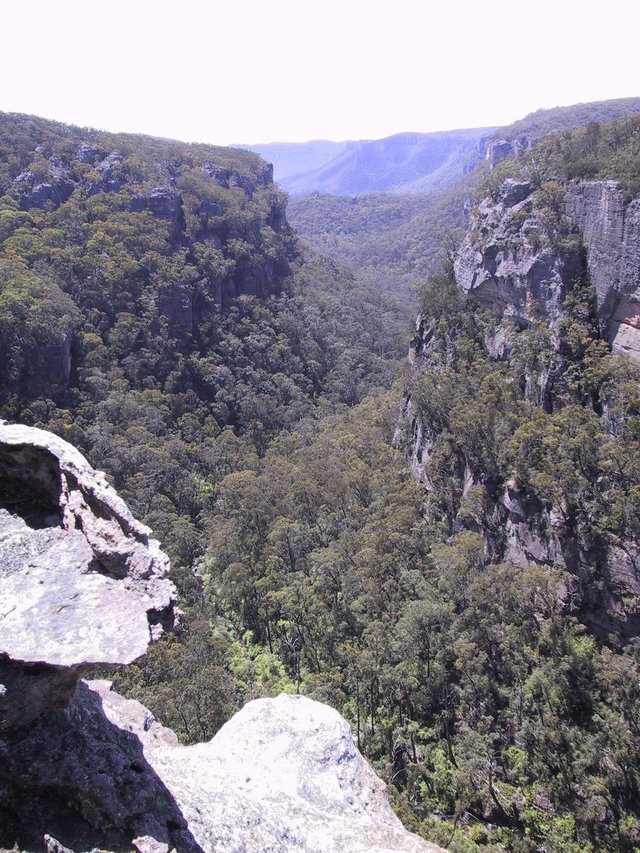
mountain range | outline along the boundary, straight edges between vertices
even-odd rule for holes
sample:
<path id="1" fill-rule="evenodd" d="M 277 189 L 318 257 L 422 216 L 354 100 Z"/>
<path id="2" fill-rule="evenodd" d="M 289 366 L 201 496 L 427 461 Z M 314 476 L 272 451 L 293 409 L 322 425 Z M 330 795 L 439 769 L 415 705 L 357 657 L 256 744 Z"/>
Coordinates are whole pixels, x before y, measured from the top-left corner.
<path id="1" fill-rule="evenodd" d="M 421 133 L 406 132 L 375 140 L 339 141 L 317 140 L 299 143 L 279 142 L 264 144 L 234 146 L 255 152 L 274 165 L 274 178 L 280 187 L 294 197 L 314 193 L 341 195 L 361 195 L 373 193 L 422 193 L 450 188 L 483 161 L 490 141 L 525 136 L 531 140 L 552 132 L 579 127 L 591 121 L 604 122 L 640 112 L 640 98 L 624 98 L 599 102 L 538 110 L 511 125 L 502 128 L 490 127 Z"/>

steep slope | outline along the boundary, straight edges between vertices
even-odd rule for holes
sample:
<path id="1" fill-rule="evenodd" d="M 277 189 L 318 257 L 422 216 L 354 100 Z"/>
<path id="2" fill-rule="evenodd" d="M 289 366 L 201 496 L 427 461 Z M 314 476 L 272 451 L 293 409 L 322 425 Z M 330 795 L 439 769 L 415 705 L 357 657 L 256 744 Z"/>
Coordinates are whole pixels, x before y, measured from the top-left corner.
<path id="1" fill-rule="evenodd" d="M 486 166 L 494 166 L 516 152 L 524 152 L 533 140 L 592 122 L 606 121 L 640 112 L 640 99 L 628 98 L 538 111 L 480 141 L 476 153 L 468 159 L 466 169 L 475 169 L 464 176 L 460 172 L 454 185 L 445 183 L 422 194 L 423 187 L 414 184 L 405 192 L 382 193 L 382 182 L 374 186 L 375 194 L 342 195 L 337 187 L 310 194 L 294 195 L 288 206 L 289 220 L 298 233 L 314 248 L 339 260 L 371 284 L 396 293 L 409 302 L 413 301 L 410 294 L 411 286 L 427 275 L 436 273 L 453 249 L 456 242 L 447 236 L 452 229 L 467 227 L 468 200 L 481 180 Z M 394 177 L 393 145 L 386 150 L 382 139 L 380 150 L 388 158 L 384 167 Z"/>
<path id="2" fill-rule="evenodd" d="M 26 116 L 0 116 L 0 402 L 3 415 L 12 419 L 49 428 L 71 439 L 108 473 L 133 508 L 161 535 L 176 565 L 189 565 L 202 548 L 204 509 L 214 503 L 218 482 L 233 469 L 251 467 L 278 431 L 334 406 L 359 400 L 372 385 L 390 383 L 403 347 L 404 316 L 391 301 L 365 289 L 331 262 L 300 251 L 284 216 L 284 197 L 271 181 L 271 169 L 253 153 L 75 128 Z"/>
<path id="3" fill-rule="evenodd" d="M 438 544 L 429 546 L 444 599 L 463 614 L 459 645 L 453 648 L 454 670 L 466 676 L 473 697 L 468 709 L 454 701 L 458 727 L 450 742 L 452 765 L 474 744 L 472 766 L 481 750 L 489 772 L 483 783 L 496 787 L 492 820 L 509 831 L 508 849 L 520 849 L 523 835 L 554 851 L 631 849 L 638 841 L 638 763 L 625 764 L 624 754 L 640 745 L 627 694 L 614 685 L 618 675 L 638 668 L 640 529 L 637 522 L 640 467 L 638 423 L 639 375 L 636 359 L 638 269 L 637 202 L 631 191 L 637 170 L 637 118 L 544 139 L 514 161 L 504 161 L 487 177 L 483 195 L 472 211 L 469 228 L 450 269 L 423 287 L 402 426 L 397 436 L 424 488 L 425 513 Z M 484 619 L 483 608 L 495 608 L 489 598 L 477 599 L 480 588 L 499 600 L 515 585 L 524 602 L 532 588 L 536 627 L 531 635 L 523 618 L 514 629 L 515 598 L 498 620 Z M 451 691 L 467 689 L 453 675 Z M 482 640 L 478 637 L 476 620 L 486 623 Z"/>
<path id="4" fill-rule="evenodd" d="M 623 393 L 615 378 L 627 369 L 607 354 L 607 343 L 613 352 L 627 354 L 638 360 L 640 345 L 640 231 L 638 215 L 640 199 L 625 201 L 624 189 L 617 181 L 559 181 L 541 170 L 555 162 L 545 157 L 547 141 L 531 151 L 529 168 L 521 157 L 516 174 L 499 185 L 490 177 L 493 192 L 478 204 L 453 266 L 456 285 L 471 298 L 467 307 L 488 358 L 500 363 L 522 389 L 524 399 L 541 408 L 552 421 L 561 422 L 568 411 L 597 428 L 597 460 L 581 473 L 599 494 L 588 516 L 576 515 L 576 483 L 569 485 L 560 505 L 537 482 L 532 459 L 527 462 L 528 474 L 508 472 L 509 455 L 483 470 L 462 454 L 459 460 L 461 476 L 459 499 L 482 482 L 488 491 L 503 534 L 499 544 L 491 531 L 484 529 L 488 553 L 524 565 L 531 561 L 568 570 L 577 580 L 575 603 L 594 631 L 632 636 L 640 630 L 640 616 L 633 603 L 640 589 L 635 560 L 639 545 L 625 521 L 614 522 L 607 458 L 616 452 L 616 440 L 605 440 L 608 431 L 620 439 L 621 453 L 627 440 L 618 419 L 627 417 L 617 395 Z M 418 376 L 421 363 L 430 375 L 447 350 L 440 352 L 433 308 L 424 302 L 428 317 L 419 320 L 414 363 Z M 419 415 L 412 420 L 415 439 L 412 454 L 414 467 L 429 483 L 434 423 Z M 630 126 L 618 127 L 618 154 L 628 151 L 625 139 L 634 139 L 639 125 L 636 118 Z M 423 387 L 408 406 L 430 411 Z M 507 435 L 525 428 L 513 409 Z M 451 358 L 459 344 L 451 340 Z M 599 586 L 586 578 L 599 577 Z"/>

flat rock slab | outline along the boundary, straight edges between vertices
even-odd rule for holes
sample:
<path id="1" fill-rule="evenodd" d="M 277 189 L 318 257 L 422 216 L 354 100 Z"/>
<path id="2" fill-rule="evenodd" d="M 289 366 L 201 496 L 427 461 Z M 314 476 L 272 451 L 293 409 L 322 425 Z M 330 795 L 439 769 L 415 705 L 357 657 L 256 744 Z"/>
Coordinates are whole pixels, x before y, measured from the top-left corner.
<path id="1" fill-rule="evenodd" d="M 78 450 L 54 434 L 42 430 L 0 421 L 0 731 L 24 727 L 41 715 L 66 706 L 80 677 L 96 664 L 127 664 L 143 655 L 151 641 L 175 625 L 178 614 L 175 588 L 167 576 L 170 563 L 147 527 L 136 520 L 101 472 L 93 469 Z"/>
<path id="2" fill-rule="evenodd" d="M 147 610 L 150 604 L 142 592 L 129 589 L 125 583 L 92 569 L 93 553 L 84 535 L 78 530 L 67 531 L 60 527 L 33 529 L 21 518 L 0 508 L 0 650 L 14 660 L 69 667 L 82 663 L 128 663 L 145 654 L 150 638 Z"/>

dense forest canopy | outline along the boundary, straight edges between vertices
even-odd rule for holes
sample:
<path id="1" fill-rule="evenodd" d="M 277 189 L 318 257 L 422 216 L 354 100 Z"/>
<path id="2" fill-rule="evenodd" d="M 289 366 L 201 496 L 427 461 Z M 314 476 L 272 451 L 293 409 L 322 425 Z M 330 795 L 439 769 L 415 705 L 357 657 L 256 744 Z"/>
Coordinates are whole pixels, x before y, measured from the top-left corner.
<path id="1" fill-rule="evenodd" d="M 523 330 L 458 290 L 450 269 L 470 192 L 496 194 L 505 177 L 537 174 L 542 201 L 557 198 L 547 185 L 578 177 L 622 179 L 630 195 L 638 192 L 638 119 L 557 132 L 487 174 L 482 168 L 445 196 L 306 197 L 290 203 L 291 217 L 307 240 L 340 260 L 330 260 L 301 245 L 285 220 L 285 202 L 263 160 L 246 152 L 72 128 L 26 116 L 2 115 L 0 121 L 0 411 L 4 417 L 51 429 L 79 446 L 108 475 L 136 514 L 152 526 L 170 555 L 188 616 L 183 632 L 156 645 L 143 661 L 114 676 L 117 686 L 145 703 L 186 742 L 208 738 L 245 700 L 289 689 L 330 703 L 349 718 L 361 749 L 389 783 L 406 825 L 454 851 L 632 851 L 640 848 L 640 788 L 637 639 L 592 636 L 568 596 L 572 581 L 564 567 L 511 563 L 494 510 L 497 496 L 516 488 L 555 520 L 559 536 L 588 538 L 603 549 L 630 546 L 640 537 L 640 402 L 637 367 L 610 354 L 595 318 L 588 280 L 573 281 L 560 325 L 551 332 L 544 318 Z M 408 422 L 397 423 L 403 391 L 429 434 L 429 486 L 416 482 L 401 452 L 413 439 Z M 428 355 L 418 371 L 399 364 L 408 346 L 407 300 L 416 277 L 423 327 L 429 330 Z M 528 391 L 552 362 L 561 392 L 547 410 Z M 500 326 L 511 357 L 493 358 L 485 344 Z M 555 242 L 580 239 L 550 214 L 547 221 Z M 603 586 L 596 564 L 589 581 Z"/>

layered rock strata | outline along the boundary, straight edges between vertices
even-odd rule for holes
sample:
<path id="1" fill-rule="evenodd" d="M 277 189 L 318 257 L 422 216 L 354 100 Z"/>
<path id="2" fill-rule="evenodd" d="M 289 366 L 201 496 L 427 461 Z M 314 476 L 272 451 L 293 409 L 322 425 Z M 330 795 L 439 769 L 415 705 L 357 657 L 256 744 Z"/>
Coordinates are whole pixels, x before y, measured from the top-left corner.
<path id="1" fill-rule="evenodd" d="M 567 190 L 564 200 L 564 211 L 572 223 L 579 228 L 587 253 L 587 262 L 590 280 L 596 288 L 599 316 L 604 326 L 606 335 L 614 352 L 626 354 L 640 362 L 640 198 L 627 202 L 623 191 L 615 181 L 573 182 Z"/>

